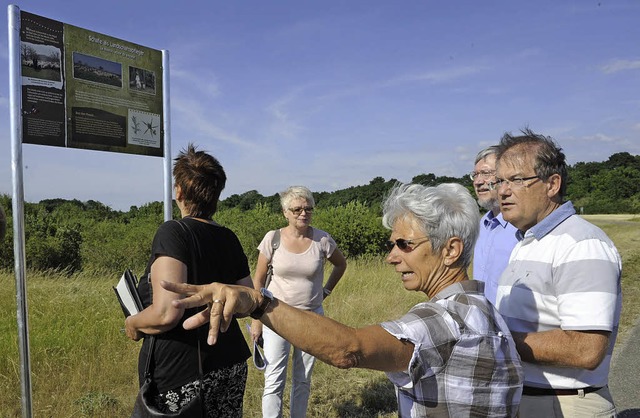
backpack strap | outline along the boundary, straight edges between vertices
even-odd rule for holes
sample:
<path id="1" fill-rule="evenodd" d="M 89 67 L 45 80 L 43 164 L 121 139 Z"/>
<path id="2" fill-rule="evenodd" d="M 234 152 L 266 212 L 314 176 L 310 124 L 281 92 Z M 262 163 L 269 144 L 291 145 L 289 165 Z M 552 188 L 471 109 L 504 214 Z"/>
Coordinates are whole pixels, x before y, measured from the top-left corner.
<path id="1" fill-rule="evenodd" d="M 271 258 L 268 263 L 266 278 L 264 287 L 267 288 L 271 280 L 273 273 L 273 266 L 272 262 L 275 251 L 279 248 L 281 235 L 280 229 L 275 229 L 271 244 L 272 250 Z"/>
<path id="2" fill-rule="evenodd" d="M 270 258 L 273 258 L 273 253 L 279 248 L 281 235 L 280 230 L 281 229 L 277 229 L 274 231 L 274 235 L 273 237 L 271 247 L 272 245 L 272 257 Z"/>

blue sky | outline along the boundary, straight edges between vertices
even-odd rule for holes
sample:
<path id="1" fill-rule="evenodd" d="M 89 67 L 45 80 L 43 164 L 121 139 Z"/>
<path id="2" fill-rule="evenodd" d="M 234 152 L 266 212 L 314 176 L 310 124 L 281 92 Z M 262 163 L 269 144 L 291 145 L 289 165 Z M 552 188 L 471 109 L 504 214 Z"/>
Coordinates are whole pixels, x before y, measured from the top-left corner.
<path id="1" fill-rule="evenodd" d="M 640 153 L 640 3 L 635 0 L 513 1 L 389 1 L 367 0 L 334 1 L 253 0 L 241 1 L 110 1 L 101 3 L 71 0 L 46 2 L 26 0 L 16 4 L 25 11 L 157 49 L 170 51 L 172 157 L 190 141 L 218 157 L 229 177 L 223 197 L 252 190 L 269 196 L 293 184 L 303 184 L 315 191 L 330 191 L 367 183 L 376 176 L 408 182 L 417 174 L 430 173 L 459 177 L 472 169 L 474 155 L 481 149 L 497 142 L 504 132 L 516 132 L 525 126 L 556 139 L 566 152 L 570 165 L 580 161 L 603 161 L 616 152 Z M 163 199 L 163 164 L 160 158 L 24 144 L 23 148 L 25 201 L 34 202 L 48 198 L 97 200 L 119 210 Z M 5 7 L 0 43 L 0 193 L 12 194 L 12 179 L 9 116 L 8 51 Z"/>

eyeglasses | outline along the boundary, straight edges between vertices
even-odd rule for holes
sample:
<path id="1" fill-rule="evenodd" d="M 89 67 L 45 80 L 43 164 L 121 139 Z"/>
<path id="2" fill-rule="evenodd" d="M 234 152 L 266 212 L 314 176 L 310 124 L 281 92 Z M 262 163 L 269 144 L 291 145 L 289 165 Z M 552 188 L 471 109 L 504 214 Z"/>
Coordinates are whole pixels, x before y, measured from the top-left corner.
<path id="1" fill-rule="evenodd" d="M 512 189 L 516 189 L 521 188 L 525 186 L 524 182 L 530 180 L 535 179 L 539 179 L 539 176 L 529 176 L 531 177 L 518 178 L 514 178 L 510 180 L 496 178 L 496 181 L 487 183 L 490 190 L 498 190 L 503 184 Z"/>
<path id="2" fill-rule="evenodd" d="M 495 175 L 496 171 L 497 170 L 482 170 L 479 172 L 474 171 L 470 173 L 469 172 L 469 176 L 472 181 L 473 181 L 479 176 L 483 179 L 487 179 Z"/>
<path id="3" fill-rule="evenodd" d="M 303 211 L 308 214 L 313 213 L 314 209 L 314 207 L 308 206 L 304 207 L 300 207 L 288 208 L 288 210 L 292 212 L 295 216 L 299 216 Z"/>
<path id="4" fill-rule="evenodd" d="M 385 243 L 385 248 L 390 252 L 393 248 L 396 244 L 400 250 L 407 252 L 412 252 L 415 247 L 410 246 L 416 243 L 414 242 L 418 240 L 428 241 L 430 239 L 427 237 L 420 237 L 422 238 L 417 238 L 410 240 L 402 239 L 398 239 L 394 241 L 388 239 Z"/>

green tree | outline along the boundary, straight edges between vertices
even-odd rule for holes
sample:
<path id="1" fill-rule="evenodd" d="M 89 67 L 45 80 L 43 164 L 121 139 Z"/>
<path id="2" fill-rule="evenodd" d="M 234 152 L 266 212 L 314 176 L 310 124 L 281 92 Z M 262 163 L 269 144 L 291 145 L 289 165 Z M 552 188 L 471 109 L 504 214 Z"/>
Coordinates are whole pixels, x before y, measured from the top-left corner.
<path id="1" fill-rule="evenodd" d="M 342 206 L 327 208 L 314 212 L 314 226 L 331 234 L 341 251 L 348 257 L 356 257 L 368 255 L 378 255 L 384 252 L 383 242 L 388 238 L 389 232 L 382 225 L 380 216 L 375 208 L 368 207 L 361 202 L 352 201 Z"/>

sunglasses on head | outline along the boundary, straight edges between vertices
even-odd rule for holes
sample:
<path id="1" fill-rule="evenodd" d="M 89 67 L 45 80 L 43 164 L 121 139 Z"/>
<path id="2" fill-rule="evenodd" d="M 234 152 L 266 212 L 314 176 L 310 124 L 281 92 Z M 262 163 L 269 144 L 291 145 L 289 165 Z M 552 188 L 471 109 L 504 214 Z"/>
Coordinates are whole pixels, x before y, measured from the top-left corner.
<path id="1" fill-rule="evenodd" d="M 400 238 L 395 240 L 396 241 L 389 240 L 385 242 L 385 246 L 388 251 L 391 251 L 396 244 L 400 250 L 408 252 L 412 251 L 416 247 L 411 246 L 416 243 L 417 240 L 423 240 L 423 242 L 430 239 L 427 237 L 420 237 L 422 238 L 417 238 L 409 240 L 404 239 Z"/>
<path id="2" fill-rule="evenodd" d="M 302 212 L 303 211 L 308 214 L 311 213 L 313 213 L 314 209 L 314 207 L 308 206 L 304 207 L 300 207 L 288 208 L 288 210 L 292 212 L 295 216 L 299 216 Z"/>

